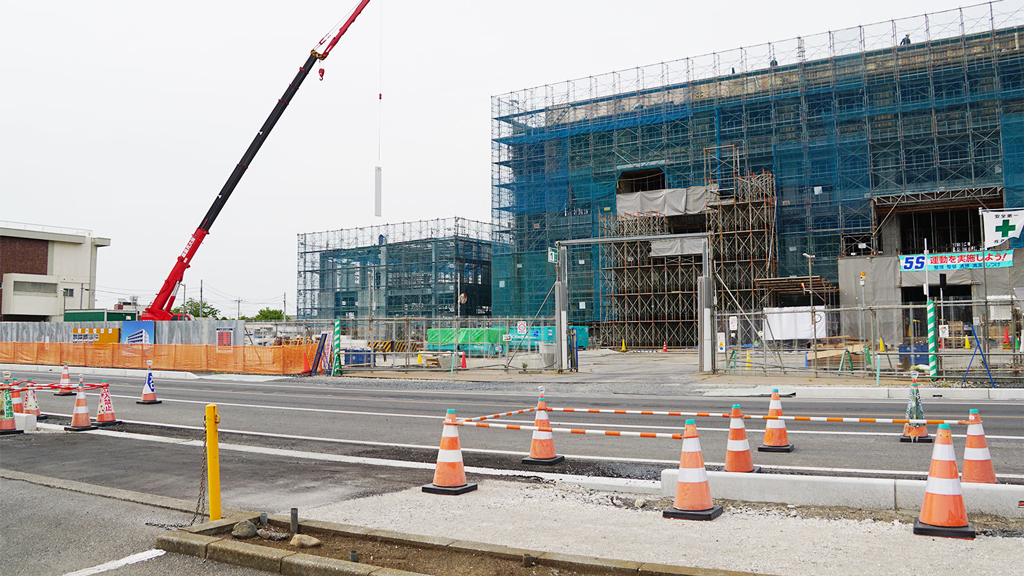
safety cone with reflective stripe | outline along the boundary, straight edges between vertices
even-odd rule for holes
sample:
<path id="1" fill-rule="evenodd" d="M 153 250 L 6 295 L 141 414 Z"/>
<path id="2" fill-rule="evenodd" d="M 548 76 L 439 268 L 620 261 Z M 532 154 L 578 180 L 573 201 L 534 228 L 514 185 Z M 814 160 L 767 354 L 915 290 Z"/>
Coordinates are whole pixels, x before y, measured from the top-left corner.
<path id="1" fill-rule="evenodd" d="M 784 420 L 779 419 L 777 420 L 767 420 L 763 443 L 762 445 L 758 447 L 758 451 L 765 452 L 793 452 L 794 446 L 788 442 L 788 436 Z M 769 416 L 776 417 L 782 417 L 783 413 L 781 401 L 779 394 L 778 389 L 773 389 L 769 409 Z"/>
<path id="2" fill-rule="evenodd" d="M 72 387 L 68 365 L 63 363 L 62 374 L 59 383 L 59 387 L 57 391 L 54 395 L 59 396 L 70 396 L 75 394 L 75 393 Z M 80 375 L 80 385 L 83 378 Z"/>
<path id="3" fill-rule="evenodd" d="M 137 401 L 137 404 L 159 404 L 163 401 L 157 400 L 151 367 L 146 370 L 147 372 L 146 379 L 141 400 Z"/>
<path id="4" fill-rule="evenodd" d="M 698 435 L 694 419 L 690 419 L 685 422 L 682 450 L 678 473 L 676 491 L 672 507 L 663 510 L 663 517 L 667 518 L 701 520 L 713 520 L 722 514 L 723 508 L 713 504 Z"/>
<path id="5" fill-rule="evenodd" d="M 466 478 L 459 439 L 458 426 L 454 424 L 456 420 L 454 409 L 447 409 L 440 447 L 437 458 L 433 483 L 422 487 L 423 492 L 448 495 L 460 495 L 477 489 L 477 484 L 468 484 Z"/>
<path id="6" fill-rule="evenodd" d="M 16 384 L 11 385 L 12 405 L 14 413 L 19 414 L 24 414 L 24 406 L 21 394 L 21 388 Z"/>
<path id="7" fill-rule="evenodd" d="M 84 389 L 84 386 L 80 384 L 77 392 L 72 420 L 70 425 L 65 427 L 65 431 L 83 431 L 97 429 L 91 424 L 88 406 Z"/>
<path id="8" fill-rule="evenodd" d="M 100 427 L 113 425 L 121 423 L 115 416 L 109 391 L 109 386 L 104 379 L 101 384 L 99 405 L 95 425 Z"/>
<path id="9" fill-rule="evenodd" d="M 921 535 L 974 539 L 976 532 L 968 521 L 957 469 L 955 454 L 949 424 L 940 424 L 938 430 L 929 473 L 925 489 L 925 495 L 920 515 L 914 522 L 913 533 Z"/>
<path id="10" fill-rule="evenodd" d="M 928 435 L 927 428 L 927 424 L 905 424 L 903 434 L 900 439 L 901 442 L 909 442 L 930 443 L 934 440 Z M 906 419 L 924 420 L 924 414 L 917 383 L 915 380 L 911 385 L 906 413 Z"/>
<path id="11" fill-rule="evenodd" d="M 739 404 L 735 404 L 732 409 L 725 467 L 725 471 L 742 473 L 759 472 L 761 468 L 753 466 L 751 453 Z"/>
<path id="12" fill-rule="evenodd" d="M 970 412 L 964 456 L 963 470 L 961 478 L 962 482 L 973 483 L 986 483 L 993 484 L 997 482 L 980 415 L 978 409 L 972 409 Z"/>
<path id="13" fill-rule="evenodd" d="M 16 425 L 13 408 L 13 403 L 9 387 L 4 387 L 0 396 L 0 426 L 0 435 L 19 434 L 25 432 L 16 428 Z"/>
<path id="14" fill-rule="evenodd" d="M 668 351 L 667 345 L 667 341 L 663 341 L 663 346 L 662 351 L 663 353 L 667 353 Z"/>
<path id="15" fill-rule="evenodd" d="M 549 431 L 537 431 L 533 432 L 529 457 L 522 459 L 521 463 L 528 464 L 555 465 L 564 461 L 564 456 L 556 454 L 553 439 L 553 433 Z M 542 395 L 538 400 L 538 404 L 536 410 L 535 427 L 551 429 L 545 399 Z"/>
<path id="16" fill-rule="evenodd" d="M 37 421 L 47 419 L 47 415 L 42 415 L 40 412 L 37 396 L 31 380 L 28 380 L 24 396 L 24 409 L 26 414 L 31 414 L 36 416 Z"/>

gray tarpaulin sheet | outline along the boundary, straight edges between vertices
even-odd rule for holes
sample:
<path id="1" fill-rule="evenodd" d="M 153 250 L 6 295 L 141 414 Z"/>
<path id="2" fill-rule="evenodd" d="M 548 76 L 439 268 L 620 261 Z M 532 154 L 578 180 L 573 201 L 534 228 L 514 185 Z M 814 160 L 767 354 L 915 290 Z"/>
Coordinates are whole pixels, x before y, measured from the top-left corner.
<path id="1" fill-rule="evenodd" d="M 616 195 L 616 209 L 619 216 L 644 212 L 658 212 L 667 216 L 674 216 L 699 213 L 705 210 L 707 203 L 709 190 L 709 186 L 694 186 L 689 188 L 669 189 L 622 194 Z"/>
<path id="2" fill-rule="evenodd" d="M 661 257 L 677 255 L 696 254 L 701 254 L 703 250 L 703 238 L 674 238 L 676 239 L 658 240 L 651 240 L 651 251 L 650 255 L 653 257 Z"/>

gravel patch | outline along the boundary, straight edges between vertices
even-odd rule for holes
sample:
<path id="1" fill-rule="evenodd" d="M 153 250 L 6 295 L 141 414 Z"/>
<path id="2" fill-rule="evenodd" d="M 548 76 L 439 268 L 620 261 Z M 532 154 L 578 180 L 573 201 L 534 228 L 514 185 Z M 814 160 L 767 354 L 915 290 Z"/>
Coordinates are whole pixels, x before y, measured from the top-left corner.
<path id="1" fill-rule="evenodd" d="M 617 559 L 785 575 L 822 574 L 860 576 L 864 574 L 958 576 L 967 573 L 1019 575 L 1022 539 L 982 535 L 972 541 L 917 536 L 912 534 L 912 517 L 846 518 L 839 514 L 804 513 L 789 507 L 728 503 L 725 515 L 709 523 L 662 519 L 659 501 L 629 499 L 564 484 L 512 482 L 484 480 L 477 491 L 454 498 L 423 493 L 417 488 L 300 511 L 301 517 L 416 534 L 464 539 L 515 547 Z"/>

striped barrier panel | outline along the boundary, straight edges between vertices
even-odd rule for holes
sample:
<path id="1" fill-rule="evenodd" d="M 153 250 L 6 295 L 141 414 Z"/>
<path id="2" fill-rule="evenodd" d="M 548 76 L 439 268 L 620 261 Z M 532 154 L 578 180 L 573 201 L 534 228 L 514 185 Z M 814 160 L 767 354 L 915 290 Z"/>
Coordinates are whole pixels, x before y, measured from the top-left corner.
<path id="1" fill-rule="evenodd" d="M 469 422 L 474 422 L 499 418 L 505 416 L 509 416 L 533 412 L 537 411 L 536 407 L 526 409 L 496 414 L 471 418 L 462 419 L 462 421 Z"/>

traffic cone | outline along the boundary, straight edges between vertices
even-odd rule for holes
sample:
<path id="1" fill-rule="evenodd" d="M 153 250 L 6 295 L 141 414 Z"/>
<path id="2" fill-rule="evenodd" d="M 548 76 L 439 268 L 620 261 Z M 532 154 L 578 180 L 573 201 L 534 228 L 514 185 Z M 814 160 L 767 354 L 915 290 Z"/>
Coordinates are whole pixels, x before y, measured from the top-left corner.
<path id="1" fill-rule="evenodd" d="M 734 404 L 732 409 L 725 467 L 725 471 L 742 473 L 759 472 L 760 468 L 753 465 L 749 445 L 739 404 Z"/>
<path id="2" fill-rule="evenodd" d="M 0 435 L 19 434 L 25 432 L 16 428 L 16 425 L 13 408 L 13 403 L 10 389 L 4 386 L 0 400 L 1 405 L 0 408 Z"/>
<path id="3" fill-rule="evenodd" d="M 74 410 L 71 423 L 70 425 L 65 427 L 65 431 L 71 431 L 76 432 L 96 429 L 96 426 L 91 424 L 84 386 L 80 384 L 77 391 Z"/>
<path id="4" fill-rule="evenodd" d="M 927 434 L 927 424 L 905 424 L 903 434 L 900 439 L 901 442 L 911 442 L 930 443 L 934 440 Z M 911 386 L 906 413 L 906 419 L 924 419 L 923 407 L 920 398 L 917 381 L 913 381 Z"/>
<path id="5" fill-rule="evenodd" d="M 62 374 L 59 383 L 59 390 L 53 395 L 58 396 L 67 396 L 74 395 L 75 393 L 72 388 L 68 364 L 63 364 Z M 80 385 L 81 383 L 82 377 L 80 377 Z"/>
<path id="6" fill-rule="evenodd" d="M 701 520 L 713 520 L 722 514 L 723 507 L 714 505 L 710 493 L 710 489 L 700 445 L 699 436 L 696 430 L 695 420 L 689 419 L 685 423 L 681 456 L 678 473 L 676 491 L 672 507 L 663 510 L 663 517 L 667 518 Z"/>
<path id="7" fill-rule="evenodd" d="M 1009 349 L 1011 343 L 1009 334 L 1008 327 L 1004 327 L 1004 337 L 1002 342 L 1003 346 L 1002 345 L 1003 349 Z"/>
<path id="8" fill-rule="evenodd" d="M 98 410 L 95 425 L 100 427 L 113 425 L 121 423 L 115 416 L 109 391 L 109 386 L 104 379 L 101 383 L 101 389 Z"/>
<path id="9" fill-rule="evenodd" d="M 668 351 L 667 345 L 667 341 L 663 341 L 663 346 L 662 351 L 663 353 L 667 353 Z"/>
<path id="10" fill-rule="evenodd" d="M 436 465 L 433 483 L 422 487 L 423 492 L 448 495 L 460 495 L 477 489 L 477 484 L 468 484 L 466 479 L 457 426 L 448 422 L 456 423 L 455 410 L 447 409 Z"/>
<path id="11" fill-rule="evenodd" d="M 460 352 L 461 356 L 461 364 L 460 368 L 462 369 L 466 369 L 467 367 L 466 354 L 465 352 Z"/>
<path id="12" fill-rule="evenodd" d="M 137 401 L 137 404 L 159 404 L 163 401 L 157 400 L 151 367 L 146 370 L 147 372 L 146 379 L 141 400 Z"/>
<path id="13" fill-rule="evenodd" d="M 757 450 L 761 452 L 793 452 L 794 446 L 788 442 L 788 436 L 784 420 L 779 419 L 777 420 L 767 420 L 763 443 Z M 770 403 L 769 416 L 781 417 L 783 414 L 781 400 L 779 396 L 778 389 L 773 389 Z"/>
<path id="14" fill-rule="evenodd" d="M 553 433 L 549 431 L 533 431 L 529 457 L 522 459 L 522 464 L 532 464 L 553 465 L 563 462 L 565 458 L 561 455 L 556 455 L 553 439 Z M 538 400 L 538 404 L 536 409 L 535 426 L 539 428 L 550 428 L 545 398 L 541 396 Z"/>
<path id="15" fill-rule="evenodd" d="M 43 420 L 47 418 L 47 416 L 40 413 L 38 402 L 35 390 L 32 386 L 32 382 L 30 379 L 26 388 L 24 400 L 24 409 L 26 414 L 32 414 L 36 416 L 37 421 Z"/>
<path id="16" fill-rule="evenodd" d="M 420 352 L 418 352 L 416 362 L 418 364 L 422 364 L 423 362 L 422 357 L 422 353 Z"/>
<path id="17" fill-rule="evenodd" d="M 965 335 L 964 340 L 964 349 L 967 350 L 971 350 L 971 345 L 969 337 Z"/>
<path id="18" fill-rule="evenodd" d="M 886 352 L 886 348 L 885 346 L 884 339 L 880 337 L 879 342 L 879 352 L 884 353 Z"/>
<path id="19" fill-rule="evenodd" d="M 11 385 L 12 405 L 14 413 L 19 414 L 17 413 L 24 414 L 24 408 L 23 401 L 21 395 L 21 388 L 16 384 Z"/>
<path id="20" fill-rule="evenodd" d="M 955 454 L 949 424 L 940 424 L 934 449 L 921 512 L 914 522 L 913 533 L 919 535 L 974 539 L 976 534 L 974 528 L 968 521 L 962 494 L 962 489 L 958 476 Z"/>
<path id="21" fill-rule="evenodd" d="M 625 352 L 627 351 L 625 341 L 626 340 L 622 339 L 621 352 Z"/>
<path id="22" fill-rule="evenodd" d="M 971 409 L 967 431 L 967 437 L 963 463 L 962 482 L 969 483 L 986 483 L 993 484 L 997 483 L 993 465 L 987 444 L 980 415 L 978 409 Z"/>

